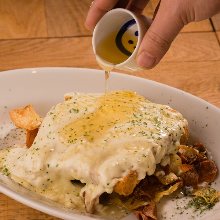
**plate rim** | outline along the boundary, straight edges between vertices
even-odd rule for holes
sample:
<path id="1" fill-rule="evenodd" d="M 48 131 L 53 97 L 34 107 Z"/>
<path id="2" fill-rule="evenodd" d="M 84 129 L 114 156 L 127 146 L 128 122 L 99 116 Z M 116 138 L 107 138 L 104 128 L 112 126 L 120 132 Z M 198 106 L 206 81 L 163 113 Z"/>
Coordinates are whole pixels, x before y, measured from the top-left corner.
<path id="1" fill-rule="evenodd" d="M 183 94 L 191 96 L 196 100 L 202 102 L 207 105 L 211 106 L 212 108 L 220 113 L 220 108 L 204 99 L 197 96 L 181 89 L 175 87 L 159 82 L 149 79 L 124 73 L 123 73 L 112 71 L 111 74 L 117 77 L 122 77 L 127 78 L 127 77 L 135 79 L 135 80 L 146 81 L 149 83 L 154 84 L 158 86 L 174 90 L 179 93 L 183 93 Z M 75 67 L 39 67 L 33 68 L 35 67 L 31 68 L 21 68 L 9 70 L 0 71 L 0 76 L 1 78 L 1 74 L 7 74 L 10 72 L 13 74 L 24 74 L 22 73 L 17 73 L 17 71 L 30 71 L 29 75 L 30 74 L 45 74 L 41 72 L 40 73 L 37 71 L 50 70 L 54 70 L 58 69 L 67 70 L 89 71 L 100 72 L 100 73 L 104 71 L 100 69 L 99 69 Z M 32 72 L 35 71 L 34 73 Z M 75 73 L 70 73 L 73 74 Z"/>
<path id="2" fill-rule="evenodd" d="M 49 205 L 43 203 L 34 199 L 29 200 L 28 196 L 19 194 L 11 188 L 4 186 L 0 184 L 0 192 L 19 202 L 32 208 L 48 214 L 52 216 L 67 219 L 77 220 L 80 217 L 85 220 L 89 220 L 100 219 L 99 217 L 95 217 L 91 216 L 81 215 L 78 213 L 68 213 L 64 210 L 55 210 L 56 208 Z M 182 90 L 162 83 L 152 80 L 124 73 L 121 73 L 113 71 L 112 73 L 116 77 L 128 78 L 132 78 L 136 80 L 136 81 L 140 81 L 152 84 L 156 86 L 173 90 L 175 92 L 181 93 L 191 97 L 195 101 L 199 102 L 202 104 L 207 106 L 220 115 L 220 108 L 209 102 L 188 92 Z M 10 70 L 0 71 L 0 78 L 3 76 L 8 76 L 8 74 L 45 74 L 41 71 L 47 71 L 60 70 L 64 71 L 66 70 L 80 71 L 84 72 L 86 71 L 99 72 L 103 72 L 103 70 L 90 68 L 67 67 L 66 67 L 38 67 L 34 68 L 23 68 Z M 74 72 L 70 72 L 69 74 L 74 74 Z M 38 73 L 33 73 L 34 70 Z"/>

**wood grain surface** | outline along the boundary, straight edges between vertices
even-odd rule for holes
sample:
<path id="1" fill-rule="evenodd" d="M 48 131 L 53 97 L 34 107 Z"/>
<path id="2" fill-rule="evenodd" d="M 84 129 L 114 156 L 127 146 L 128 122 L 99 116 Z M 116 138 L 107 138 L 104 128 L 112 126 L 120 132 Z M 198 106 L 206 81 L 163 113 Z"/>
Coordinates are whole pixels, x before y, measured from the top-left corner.
<path id="1" fill-rule="evenodd" d="M 219 42 L 220 42 L 220 31 L 216 32 L 217 37 Z"/>
<path id="2" fill-rule="evenodd" d="M 0 0 L 0 39 L 13 39 L 26 38 L 43 37 L 47 37 L 47 31 L 45 14 L 44 5 L 44 1 L 42 0 L 4 0 Z"/>
<path id="3" fill-rule="evenodd" d="M 59 220 L 59 218 L 56 218 L 43 213 L 33 209 L 29 208 L 26 206 L 13 200 L 9 198 L 3 194 L 0 194 L 0 219 L 3 220 Z"/>
<path id="4" fill-rule="evenodd" d="M 212 20 L 214 27 L 216 31 L 220 31 L 220 14 L 216 14 L 218 15 L 213 16 Z"/>
<path id="5" fill-rule="evenodd" d="M 178 35 L 172 46 L 166 55 L 164 59 L 164 61 L 180 62 L 187 61 L 203 61 L 218 60 L 220 59 L 220 55 L 219 44 L 215 34 L 211 32 L 205 32 L 201 33 L 182 33 Z"/>
<path id="6" fill-rule="evenodd" d="M 84 24 L 84 20 L 91 2 L 91 0 L 5 0 L 0 0 L 0 71 L 12 69 L 29 67 L 60 66 L 74 67 L 99 68 L 97 64 L 92 50 L 91 39 L 91 32 L 85 29 Z M 212 23 L 208 20 L 189 24 L 185 26 L 162 61 L 155 69 L 132 73 L 127 72 L 124 74 L 131 74 L 164 83 L 191 93 L 208 101 L 220 108 L 220 15 L 217 15 L 212 18 Z M 0 193 L 0 220 L 53 220 L 58 219 L 42 213 L 19 203 Z M 149 3 L 144 12 L 145 15 L 152 17 L 158 0 L 154 0 Z"/>
<path id="7" fill-rule="evenodd" d="M 151 70 L 147 70 L 143 72 L 139 72 L 135 75 L 157 81 L 183 90 L 201 98 L 219 107 L 220 107 L 220 61 L 204 61 L 202 62 L 183 62 L 161 63 L 155 68 Z"/>
<path id="8" fill-rule="evenodd" d="M 97 65 L 92 49 L 91 41 L 91 37 L 65 37 L 61 38 L 36 39 L 14 40 L 8 40 L 0 41 L 0 70 L 3 70 L 34 66 L 38 67 L 43 66 L 67 66 L 90 67 L 98 66 Z M 220 53 L 218 41 L 215 34 L 211 32 L 206 32 L 202 33 L 183 33 L 179 34 L 167 54 L 161 62 L 178 62 L 201 61 L 215 61 L 220 59 Z"/>
<path id="9" fill-rule="evenodd" d="M 48 36 L 49 37 L 57 37 L 76 36 L 80 36 L 91 35 L 91 31 L 90 33 L 84 26 L 84 23 L 86 16 L 88 10 L 91 2 L 91 0 L 80 0 L 80 5 L 78 0 L 64 0 L 66 1 L 60 0 L 48 0 L 46 1 L 45 2 L 45 8 L 47 20 Z"/>

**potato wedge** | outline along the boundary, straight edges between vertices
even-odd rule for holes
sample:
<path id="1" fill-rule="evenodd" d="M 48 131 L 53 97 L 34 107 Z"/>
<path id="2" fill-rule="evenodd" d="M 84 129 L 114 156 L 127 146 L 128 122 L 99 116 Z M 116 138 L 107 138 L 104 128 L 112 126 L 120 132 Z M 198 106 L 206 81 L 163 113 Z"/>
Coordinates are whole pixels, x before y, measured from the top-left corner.
<path id="1" fill-rule="evenodd" d="M 26 130 L 27 134 L 26 132 L 26 145 L 28 148 L 31 147 L 31 146 L 33 143 L 36 136 L 38 132 L 38 128 L 37 128 L 33 130 Z"/>
<path id="2" fill-rule="evenodd" d="M 15 125 L 15 126 L 19 128 L 23 128 L 27 130 L 34 130 L 40 126 L 42 121 L 42 120 L 38 114 L 35 111 L 32 105 L 28 105 L 22 108 L 19 108 L 11 110 L 10 113 L 9 112 L 12 121 Z"/>
<path id="3" fill-rule="evenodd" d="M 32 105 L 28 105 L 22 108 L 19 108 L 11 110 L 9 114 L 12 121 L 15 125 L 16 127 L 25 129 L 26 131 L 26 146 L 29 147 L 33 144 L 35 138 L 38 132 L 38 129 L 41 124 L 42 120 L 40 116 L 37 114 Z"/>
<path id="4" fill-rule="evenodd" d="M 120 181 L 114 186 L 114 191 L 120 195 L 127 196 L 131 194 L 136 186 L 140 181 L 138 179 L 138 175 L 136 171 L 132 171 Z"/>

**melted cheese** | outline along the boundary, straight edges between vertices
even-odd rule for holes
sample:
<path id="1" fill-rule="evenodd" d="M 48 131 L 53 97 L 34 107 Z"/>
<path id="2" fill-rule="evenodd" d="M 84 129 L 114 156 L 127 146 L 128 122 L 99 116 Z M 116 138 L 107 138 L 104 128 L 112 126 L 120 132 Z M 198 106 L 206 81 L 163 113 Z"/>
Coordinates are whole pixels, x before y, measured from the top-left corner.
<path id="1" fill-rule="evenodd" d="M 165 105 L 156 104 L 151 102 L 131 91 L 119 91 L 109 93 L 105 95 L 99 94 L 86 94 L 74 93 L 66 95 L 67 100 L 57 105 L 50 110 L 44 119 L 34 143 L 30 149 L 19 148 L 11 149 L 6 158 L 4 164 L 10 172 L 10 177 L 25 187 L 35 191 L 51 199 L 61 203 L 68 207 L 73 207 L 82 210 L 86 208 L 89 212 L 97 205 L 99 196 L 104 192 L 111 193 L 116 183 L 121 180 L 132 171 L 137 171 L 139 180 L 143 179 L 146 175 L 152 175 L 156 169 L 156 164 L 161 163 L 165 164 L 169 162 L 169 155 L 174 153 L 187 126 L 187 122 L 180 113 Z M 73 185 L 70 180 L 80 180 L 83 186 Z"/>

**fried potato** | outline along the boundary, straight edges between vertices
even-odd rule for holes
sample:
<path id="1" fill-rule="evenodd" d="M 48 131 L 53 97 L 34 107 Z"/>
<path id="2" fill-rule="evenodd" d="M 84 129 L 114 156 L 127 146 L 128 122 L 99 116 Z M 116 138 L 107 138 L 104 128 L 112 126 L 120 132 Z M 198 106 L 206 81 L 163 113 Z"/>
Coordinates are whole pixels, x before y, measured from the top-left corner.
<path id="1" fill-rule="evenodd" d="M 33 130 L 26 130 L 27 134 L 26 132 L 26 145 L 28 148 L 31 147 L 31 146 L 33 143 L 36 136 L 38 132 L 38 128 L 37 128 Z"/>
<path id="2" fill-rule="evenodd" d="M 136 186 L 140 181 L 139 179 L 138 181 L 138 175 L 136 171 L 131 171 L 130 173 L 115 185 L 114 190 L 114 191 L 120 195 L 127 196 L 131 194 Z M 185 127 L 184 130 L 184 132 L 180 140 L 181 144 L 186 143 L 189 137 L 189 131 L 187 127 Z M 181 163 L 181 158 L 180 161 Z"/>
<path id="3" fill-rule="evenodd" d="M 181 159 L 177 154 L 174 154 L 170 156 L 170 160 L 169 171 L 174 173 L 178 176 L 179 176 L 181 171 L 180 168 L 182 164 L 182 160 Z"/>
<path id="4" fill-rule="evenodd" d="M 120 195 L 127 196 L 131 194 L 136 186 L 140 181 L 138 179 L 138 175 L 136 171 L 131 171 L 130 173 L 115 185 L 114 190 L 114 191 Z"/>
<path id="5" fill-rule="evenodd" d="M 205 160 L 201 162 L 200 162 L 196 165 L 196 169 L 199 175 L 199 181 L 200 183 L 205 182 L 209 183 L 213 182 L 216 178 L 218 173 L 218 169 L 214 161 L 210 160 Z"/>
<path id="6" fill-rule="evenodd" d="M 185 186 L 191 186 L 195 188 L 197 188 L 198 184 L 199 176 L 196 170 L 193 165 L 188 164 L 184 164 L 182 165 L 181 165 L 180 169 L 182 170 L 182 174 L 181 172 L 180 176 L 182 179 Z"/>
<path id="7" fill-rule="evenodd" d="M 155 220 L 159 219 L 157 217 L 157 210 L 156 203 L 152 201 L 151 203 L 136 210 L 134 213 L 136 216 L 138 220 Z"/>
<path id="8" fill-rule="evenodd" d="M 184 145 L 180 145 L 178 150 L 178 154 L 180 157 L 182 161 L 182 163 L 191 164 L 193 164 L 198 158 L 199 154 L 198 150 L 194 149 L 193 147 Z"/>
<path id="9" fill-rule="evenodd" d="M 180 142 L 182 145 L 186 144 L 189 138 L 189 128 L 188 127 L 184 127 L 184 132 L 181 137 Z"/>
<path id="10" fill-rule="evenodd" d="M 15 125 L 16 127 L 25 129 L 26 131 L 26 146 L 29 147 L 32 145 L 35 138 L 38 132 L 38 129 L 41 124 L 42 120 L 40 116 L 37 114 L 32 105 L 28 105 L 22 108 L 19 108 L 11 110 L 9 114 L 12 121 Z"/>
<path id="11" fill-rule="evenodd" d="M 42 120 L 40 117 L 35 111 L 32 105 L 28 105 L 22 108 L 19 108 L 11 110 L 10 113 L 9 112 L 12 121 L 15 125 L 15 126 L 19 128 L 23 128 L 27 130 L 34 130 L 39 127 L 42 121 Z"/>
<path id="12" fill-rule="evenodd" d="M 166 190 L 159 192 L 158 191 L 155 195 L 154 201 L 157 203 L 158 202 L 165 196 L 171 195 L 172 193 L 176 191 L 180 188 L 181 188 L 183 184 L 180 180 L 179 182 L 177 182 L 173 185 L 171 186 Z"/>
<path id="13" fill-rule="evenodd" d="M 172 183 L 177 181 L 179 179 L 174 173 L 170 172 L 169 174 L 162 176 L 158 175 L 156 176 L 160 182 L 164 185 L 168 185 Z"/>

